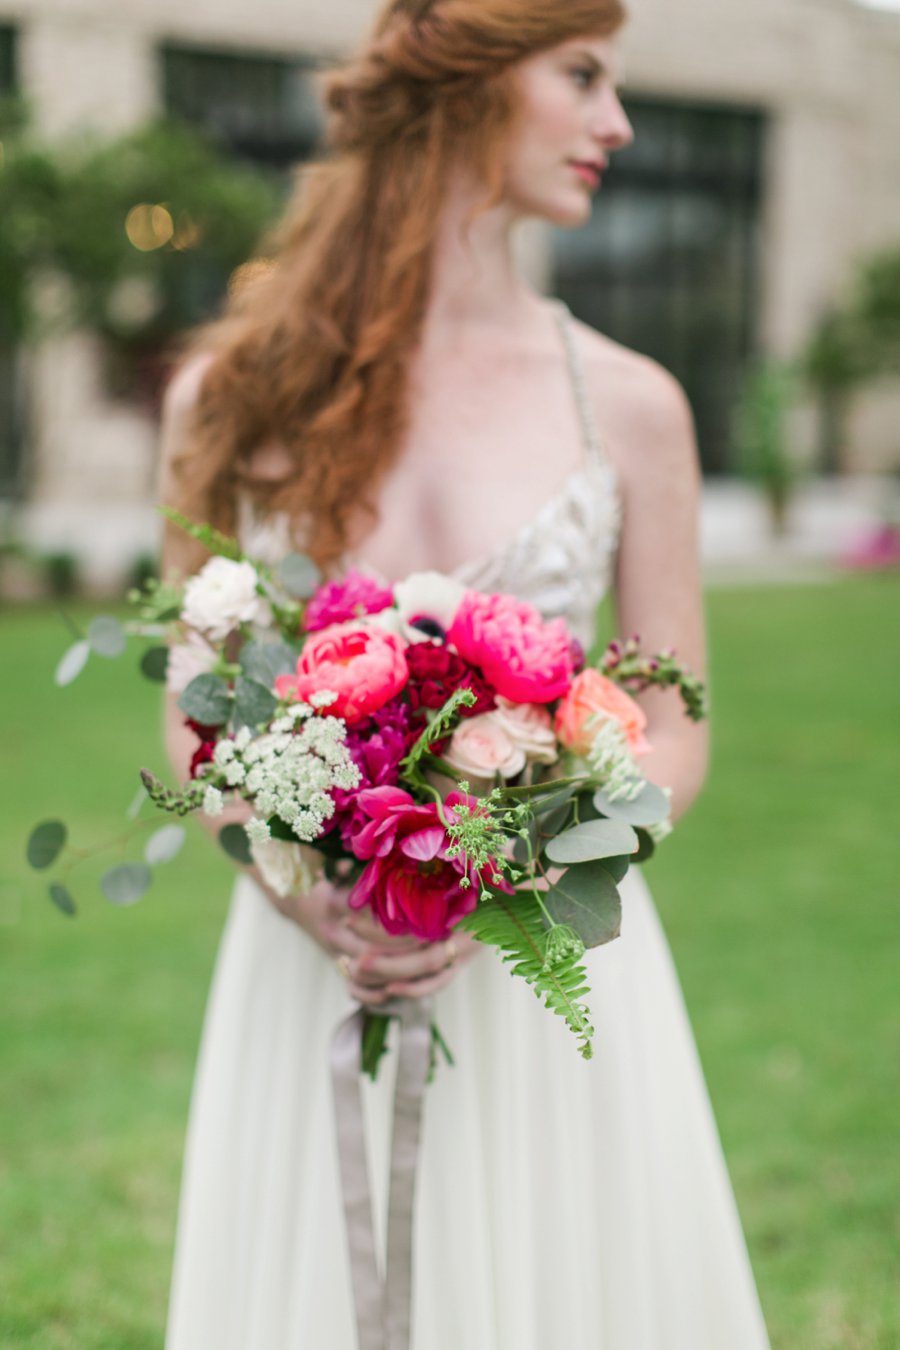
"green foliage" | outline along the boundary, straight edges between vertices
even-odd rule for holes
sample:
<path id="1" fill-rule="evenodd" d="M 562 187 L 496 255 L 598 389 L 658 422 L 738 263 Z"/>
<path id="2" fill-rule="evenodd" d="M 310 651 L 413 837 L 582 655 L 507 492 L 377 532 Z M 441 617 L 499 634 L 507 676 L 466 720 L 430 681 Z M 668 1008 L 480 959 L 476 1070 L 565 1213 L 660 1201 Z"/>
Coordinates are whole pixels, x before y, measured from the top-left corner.
<path id="1" fill-rule="evenodd" d="M 570 866 L 542 897 L 544 905 L 555 922 L 574 931 L 586 949 L 596 947 L 618 938 L 622 915 L 621 900 L 613 878 L 601 861 L 590 861 L 578 865 Z"/>
<path id="2" fill-rule="evenodd" d="M 227 724 L 232 709 L 233 697 L 227 681 L 220 676 L 208 672 L 195 676 L 178 699 L 178 705 L 187 717 L 204 726 L 219 727 Z"/>
<path id="3" fill-rule="evenodd" d="M 542 911 L 535 897 L 527 892 L 519 892 L 513 897 L 494 891 L 489 904 L 480 904 L 460 922 L 459 926 L 480 941 L 501 949 L 503 962 L 512 962 L 512 974 L 525 979 L 547 1008 L 564 1019 L 578 1040 L 581 1054 L 586 1060 L 592 1056 L 591 1040 L 594 1030 L 590 1020 L 590 1009 L 583 1001 L 589 992 L 585 971 L 576 958 L 571 956 L 547 969 L 545 962 L 547 935 Z"/>
<path id="4" fill-rule="evenodd" d="M 611 798 L 607 792 L 601 789 L 594 794 L 593 803 L 596 809 L 605 817 L 634 826 L 645 826 L 657 824 L 667 819 L 671 810 L 669 798 L 663 790 L 652 783 L 647 781 L 634 799 Z"/>
<path id="5" fill-rule="evenodd" d="M 43 870 L 54 863 L 65 846 L 67 838 L 67 829 L 63 822 L 56 820 L 42 822 L 34 827 L 29 836 L 26 848 L 26 855 L 29 865 L 36 870 Z"/>
<path id="6" fill-rule="evenodd" d="M 290 553 L 281 561 L 278 571 L 280 584 L 292 597 L 307 600 L 320 584 L 322 577 L 320 570 L 312 560 L 304 554 Z"/>
<path id="7" fill-rule="evenodd" d="M 575 864 L 632 853 L 636 849 L 638 841 L 634 830 L 622 821 L 599 819 L 577 825 L 550 840 L 544 850 L 546 856 L 551 862 L 563 865 Z"/>
<path id="8" fill-rule="evenodd" d="M 218 834 L 219 843 L 226 854 L 233 860 L 243 865 L 250 865 L 253 861 L 248 838 L 243 826 L 232 822 L 222 827 Z"/>
<path id="9" fill-rule="evenodd" d="M 111 868 L 103 874 L 100 884 L 103 893 L 107 900 L 116 905 L 125 906 L 135 903 L 146 893 L 152 882 L 152 871 L 145 863 L 124 863 Z"/>
<path id="10" fill-rule="evenodd" d="M 221 556 L 233 561 L 243 561 L 245 556 L 237 540 L 223 533 L 205 522 L 195 522 L 176 509 L 162 504 L 157 509 L 166 519 L 200 543 L 212 554 Z"/>

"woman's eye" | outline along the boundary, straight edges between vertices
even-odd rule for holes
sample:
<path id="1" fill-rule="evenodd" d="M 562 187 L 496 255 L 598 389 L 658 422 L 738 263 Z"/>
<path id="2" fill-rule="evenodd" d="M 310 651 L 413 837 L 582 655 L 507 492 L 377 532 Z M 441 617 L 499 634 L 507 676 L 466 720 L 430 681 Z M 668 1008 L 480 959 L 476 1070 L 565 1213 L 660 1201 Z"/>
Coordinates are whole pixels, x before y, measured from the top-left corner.
<path id="1" fill-rule="evenodd" d="M 574 80 L 581 88 L 586 89 L 592 85 L 596 73 L 592 69 L 585 67 L 573 69 L 571 73 Z"/>

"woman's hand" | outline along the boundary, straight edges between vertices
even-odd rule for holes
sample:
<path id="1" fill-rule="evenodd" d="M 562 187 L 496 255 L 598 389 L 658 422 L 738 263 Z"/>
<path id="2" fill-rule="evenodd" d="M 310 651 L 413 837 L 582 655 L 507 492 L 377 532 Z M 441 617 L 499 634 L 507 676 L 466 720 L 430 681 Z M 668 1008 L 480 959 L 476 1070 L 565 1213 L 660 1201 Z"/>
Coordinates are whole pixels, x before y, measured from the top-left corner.
<path id="1" fill-rule="evenodd" d="M 341 961 L 351 996 L 362 1004 L 376 1006 L 394 997 L 425 997 L 444 987 L 481 946 L 475 939 L 459 930 L 450 940 L 428 943 L 409 936 L 398 937 L 388 934 L 367 910 L 353 910 L 348 907 L 347 890 L 322 879 L 304 895 L 291 898 L 285 910 L 333 960 Z"/>

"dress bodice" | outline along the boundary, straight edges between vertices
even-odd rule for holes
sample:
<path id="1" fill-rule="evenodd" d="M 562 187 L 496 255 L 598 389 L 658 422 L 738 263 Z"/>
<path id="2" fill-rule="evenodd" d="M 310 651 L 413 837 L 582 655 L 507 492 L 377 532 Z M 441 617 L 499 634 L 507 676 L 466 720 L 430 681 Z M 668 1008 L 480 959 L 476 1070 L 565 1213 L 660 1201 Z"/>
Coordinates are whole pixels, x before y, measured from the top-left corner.
<path id="1" fill-rule="evenodd" d="M 453 575 L 472 589 L 507 592 L 533 604 L 547 617 L 565 617 L 573 634 L 587 647 L 593 642 L 596 610 L 610 583 L 621 525 L 621 503 L 617 477 L 602 448 L 587 390 L 581 355 L 571 313 L 561 301 L 552 306 L 560 327 L 583 440 L 584 462 L 509 541 L 456 568 Z M 240 538 L 246 553 L 273 563 L 291 547 L 287 520 L 277 517 L 264 520 L 255 519 L 248 502 L 242 502 Z M 346 564 L 365 567 L 365 558 L 348 559 Z"/>

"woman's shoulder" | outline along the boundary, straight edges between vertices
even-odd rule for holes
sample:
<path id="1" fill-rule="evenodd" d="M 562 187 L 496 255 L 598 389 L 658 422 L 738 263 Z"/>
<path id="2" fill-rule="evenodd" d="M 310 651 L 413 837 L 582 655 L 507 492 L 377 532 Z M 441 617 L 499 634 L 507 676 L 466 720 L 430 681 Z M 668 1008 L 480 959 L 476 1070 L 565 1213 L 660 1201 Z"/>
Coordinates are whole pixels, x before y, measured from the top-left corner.
<path id="1" fill-rule="evenodd" d="M 586 383 L 602 439 L 613 462 L 626 475 L 640 465 L 646 466 L 649 459 L 689 465 L 696 462 L 697 454 L 693 415 L 685 390 L 676 377 L 659 362 L 612 339 L 580 320 L 576 320 L 576 329 L 582 342 Z"/>

